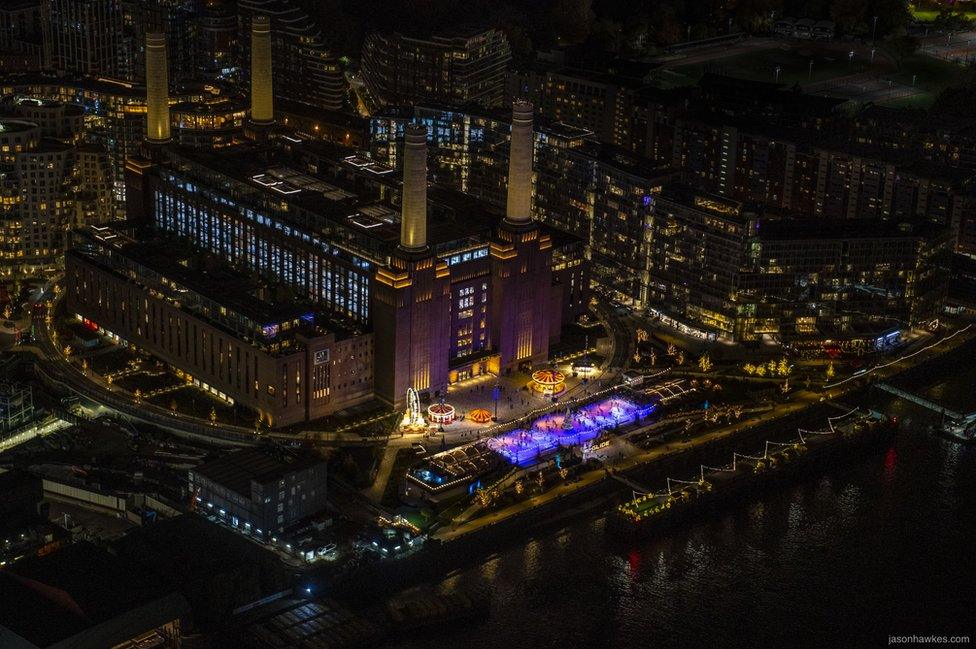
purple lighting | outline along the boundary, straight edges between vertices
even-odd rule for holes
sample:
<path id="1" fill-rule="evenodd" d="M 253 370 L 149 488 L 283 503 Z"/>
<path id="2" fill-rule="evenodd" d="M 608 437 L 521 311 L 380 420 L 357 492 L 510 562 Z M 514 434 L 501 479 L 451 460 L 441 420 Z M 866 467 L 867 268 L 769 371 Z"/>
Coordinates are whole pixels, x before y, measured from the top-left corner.
<path id="1" fill-rule="evenodd" d="M 612 397 L 583 407 L 570 414 L 572 420 L 568 422 L 566 412 L 556 412 L 540 417 L 527 429 L 518 429 L 500 435 L 488 440 L 489 447 L 501 454 L 511 463 L 522 467 L 531 465 L 561 447 L 577 446 L 593 440 L 606 430 L 615 426 L 627 424 L 649 415 L 655 410 L 655 405 L 640 405 L 619 397 Z"/>

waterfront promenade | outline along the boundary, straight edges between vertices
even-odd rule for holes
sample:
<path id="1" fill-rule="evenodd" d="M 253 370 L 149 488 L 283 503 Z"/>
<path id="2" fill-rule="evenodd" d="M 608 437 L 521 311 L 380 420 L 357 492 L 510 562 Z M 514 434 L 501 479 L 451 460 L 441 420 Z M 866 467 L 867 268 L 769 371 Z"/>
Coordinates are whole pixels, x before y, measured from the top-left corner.
<path id="1" fill-rule="evenodd" d="M 535 509 L 596 486 L 603 481 L 612 479 L 611 473 L 625 473 L 641 467 L 697 450 L 741 434 L 758 426 L 799 413 L 816 404 L 839 399 L 871 382 L 884 380 L 954 349 L 972 338 L 973 329 L 969 328 L 959 334 L 911 352 L 904 357 L 887 363 L 873 372 L 870 378 L 840 382 L 825 394 L 815 391 L 805 390 L 795 393 L 790 401 L 776 406 L 768 411 L 729 425 L 710 430 L 686 441 L 673 441 L 643 452 L 619 459 L 608 466 L 590 471 L 580 476 L 576 482 L 559 484 L 546 492 L 517 503 L 459 524 L 446 525 L 432 532 L 431 538 L 444 543 L 448 543 L 523 515 Z"/>

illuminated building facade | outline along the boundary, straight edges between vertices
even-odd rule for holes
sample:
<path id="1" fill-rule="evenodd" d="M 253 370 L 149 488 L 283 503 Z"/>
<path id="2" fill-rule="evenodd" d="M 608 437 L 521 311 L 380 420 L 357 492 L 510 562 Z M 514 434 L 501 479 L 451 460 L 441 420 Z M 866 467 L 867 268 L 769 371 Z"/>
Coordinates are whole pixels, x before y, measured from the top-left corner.
<path id="1" fill-rule="evenodd" d="M 225 267 L 200 262 L 198 251 L 174 239 L 152 238 L 138 242 L 111 228 L 95 226 L 77 233 L 73 249 L 67 253 L 65 280 L 67 309 L 90 327 L 126 345 L 149 352 L 172 367 L 179 376 L 230 404 L 239 403 L 254 411 L 262 424 L 279 428 L 324 416 L 372 397 L 372 336 L 354 328 L 342 328 L 306 303 L 274 299 L 275 285 L 259 285 Z"/>
<path id="2" fill-rule="evenodd" d="M 670 187 L 654 198 L 650 256 L 651 292 L 658 315 L 694 333 L 737 341 L 754 341 L 767 334 L 783 341 L 807 338 L 840 338 L 861 335 L 869 337 L 892 328 L 910 328 L 938 316 L 945 296 L 951 240 L 947 230 L 928 225 L 904 226 L 876 219 L 832 221 L 767 217 L 755 206 L 683 187 Z"/>
<path id="3" fill-rule="evenodd" d="M 5 99 L 24 99 L 51 100 L 79 106 L 84 110 L 83 122 L 88 140 L 106 149 L 111 164 L 114 201 L 117 215 L 123 215 L 125 203 L 125 185 L 124 174 L 126 159 L 139 153 L 146 131 L 146 88 L 131 83 L 107 79 L 69 78 L 61 79 L 38 75 L 8 75 L 0 79 L 0 94 Z M 201 103 L 206 95 L 200 87 L 189 87 L 170 94 L 170 104 Z"/>
<path id="4" fill-rule="evenodd" d="M 589 131 L 562 124 L 542 123 L 536 126 L 532 215 L 539 221 L 580 238 L 592 263 L 582 265 L 583 254 L 564 268 L 558 262 L 553 265 L 561 284 L 569 289 L 563 304 L 563 322 L 571 322 L 584 312 L 591 278 L 637 307 L 647 302 L 647 236 L 651 215 L 650 199 L 673 174 L 636 154 L 596 142 Z M 500 211 L 507 204 L 509 116 L 499 113 L 475 112 L 418 105 L 415 109 L 389 109 L 373 117 L 370 124 L 370 151 L 374 157 L 394 166 L 399 158 L 398 142 L 405 124 L 414 120 L 430 128 L 431 177 L 476 197 Z"/>
<path id="5" fill-rule="evenodd" d="M 101 222 L 113 216 L 108 160 L 104 150 L 96 146 L 72 144 L 72 133 L 64 140 L 42 137 L 43 131 L 55 129 L 56 118 L 44 128 L 34 122 L 2 119 L 0 123 L 0 271 L 4 274 L 41 274 L 54 271 L 61 266 L 68 229 L 86 222 Z M 49 115 L 59 113 L 52 105 Z"/>
<path id="6" fill-rule="evenodd" d="M 561 67 L 532 70 L 523 74 L 512 73 L 508 80 L 510 96 L 528 99 L 539 107 L 539 115 L 550 122 L 560 122 L 591 131 L 602 142 L 634 151 L 638 150 L 640 135 L 635 127 L 638 99 L 641 90 L 646 84 L 645 76 L 633 77 L 609 73 Z"/>
<path id="7" fill-rule="evenodd" d="M 429 37 L 415 37 L 397 33 L 391 34 L 372 33 L 364 40 L 361 61 L 362 75 L 368 103 L 375 108 L 392 105 L 410 105 L 427 102 L 441 102 L 453 105 L 473 103 L 486 107 L 501 107 L 504 98 L 505 74 L 511 59 L 511 51 L 506 36 L 498 29 L 472 30 L 446 35 L 433 35 Z"/>

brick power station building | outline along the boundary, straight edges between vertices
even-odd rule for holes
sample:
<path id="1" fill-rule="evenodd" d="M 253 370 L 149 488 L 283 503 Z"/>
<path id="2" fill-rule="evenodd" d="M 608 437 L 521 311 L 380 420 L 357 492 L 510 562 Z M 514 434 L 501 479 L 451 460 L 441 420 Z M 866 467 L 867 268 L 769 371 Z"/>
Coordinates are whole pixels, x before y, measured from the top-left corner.
<path id="1" fill-rule="evenodd" d="M 274 123 L 269 20 L 256 16 L 253 22 L 250 117 L 229 144 L 218 149 L 174 143 L 171 137 L 165 40 L 161 34 L 147 34 L 147 134 L 143 154 L 129 159 L 126 169 L 127 222 L 118 228 L 92 228 L 79 233 L 66 261 L 67 307 L 91 327 L 161 358 L 182 375 L 221 398 L 253 409 L 269 426 L 285 426 L 324 416 L 375 396 L 396 408 L 403 405 L 409 387 L 432 399 L 445 393 L 449 383 L 486 372 L 505 373 L 545 362 L 562 325 L 585 312 L 587 283 L 581 240 L 532 221 L 533 107 L 523 102 L 514 106 L 510 141 L 507 208 L 503 216 L 460 192 L 427 183 L 427 130 L 414 124 L 403 127 L 402 183 L 394 169 L 337 145 L 306 140 Z"/>

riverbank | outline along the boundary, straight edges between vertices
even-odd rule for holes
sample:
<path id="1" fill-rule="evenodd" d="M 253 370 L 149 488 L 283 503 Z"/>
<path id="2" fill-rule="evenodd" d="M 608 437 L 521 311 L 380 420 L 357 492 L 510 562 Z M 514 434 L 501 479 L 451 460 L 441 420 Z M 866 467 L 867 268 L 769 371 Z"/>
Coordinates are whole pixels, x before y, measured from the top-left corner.
<path id="1" fill-rule="evenodd" d="M 574 489 L 564 489 L 558 496 L 518 514 L 480 524 L 475 533 L 465 533 L 439 545 L 431 544 L 419 553 L 397 560 L 367 565 L 334 580 L 333 587 L 340 592 L 351 593 L 354 600 L 367 602 L 372 598 L 417 584 L 435 582 L 448 574 L 505 548 L 525 543 L 527 536 L 538 535 L 606 510 L 632 495 L 624 485 L 604 475 Z M 870 384 L 864 381 L 848 385 L 842 404 L 812 401 L 767 421 L 743 422 L 732 436 L 724 428 L 702 436 L 698 444 L 673 443 L 654 450 L 660 453 L 651 461 L 636 461 L 630 466 L 620 466 L 617 470 L 640 484 L 659 485 L 666 477 L 691 476 L 700 466 L 729 456 L 733 450 L 741 452 L 752 444 L 785 435 L 793 436 L 797 427 L 817 427 L 828 416 L 836 415 L 846 408 L 869 403 L 876 407 L 882 406 L 878 396 L 870 393 Z M 976 346 L 976 341 L 969 339 L 955 344 L 912 366 L 909 378 L 916 383 L 926 376 L 936 378 L 961 355 L 972 354 Z M 887 379 L 906 370 L 888 373 Z"/>

